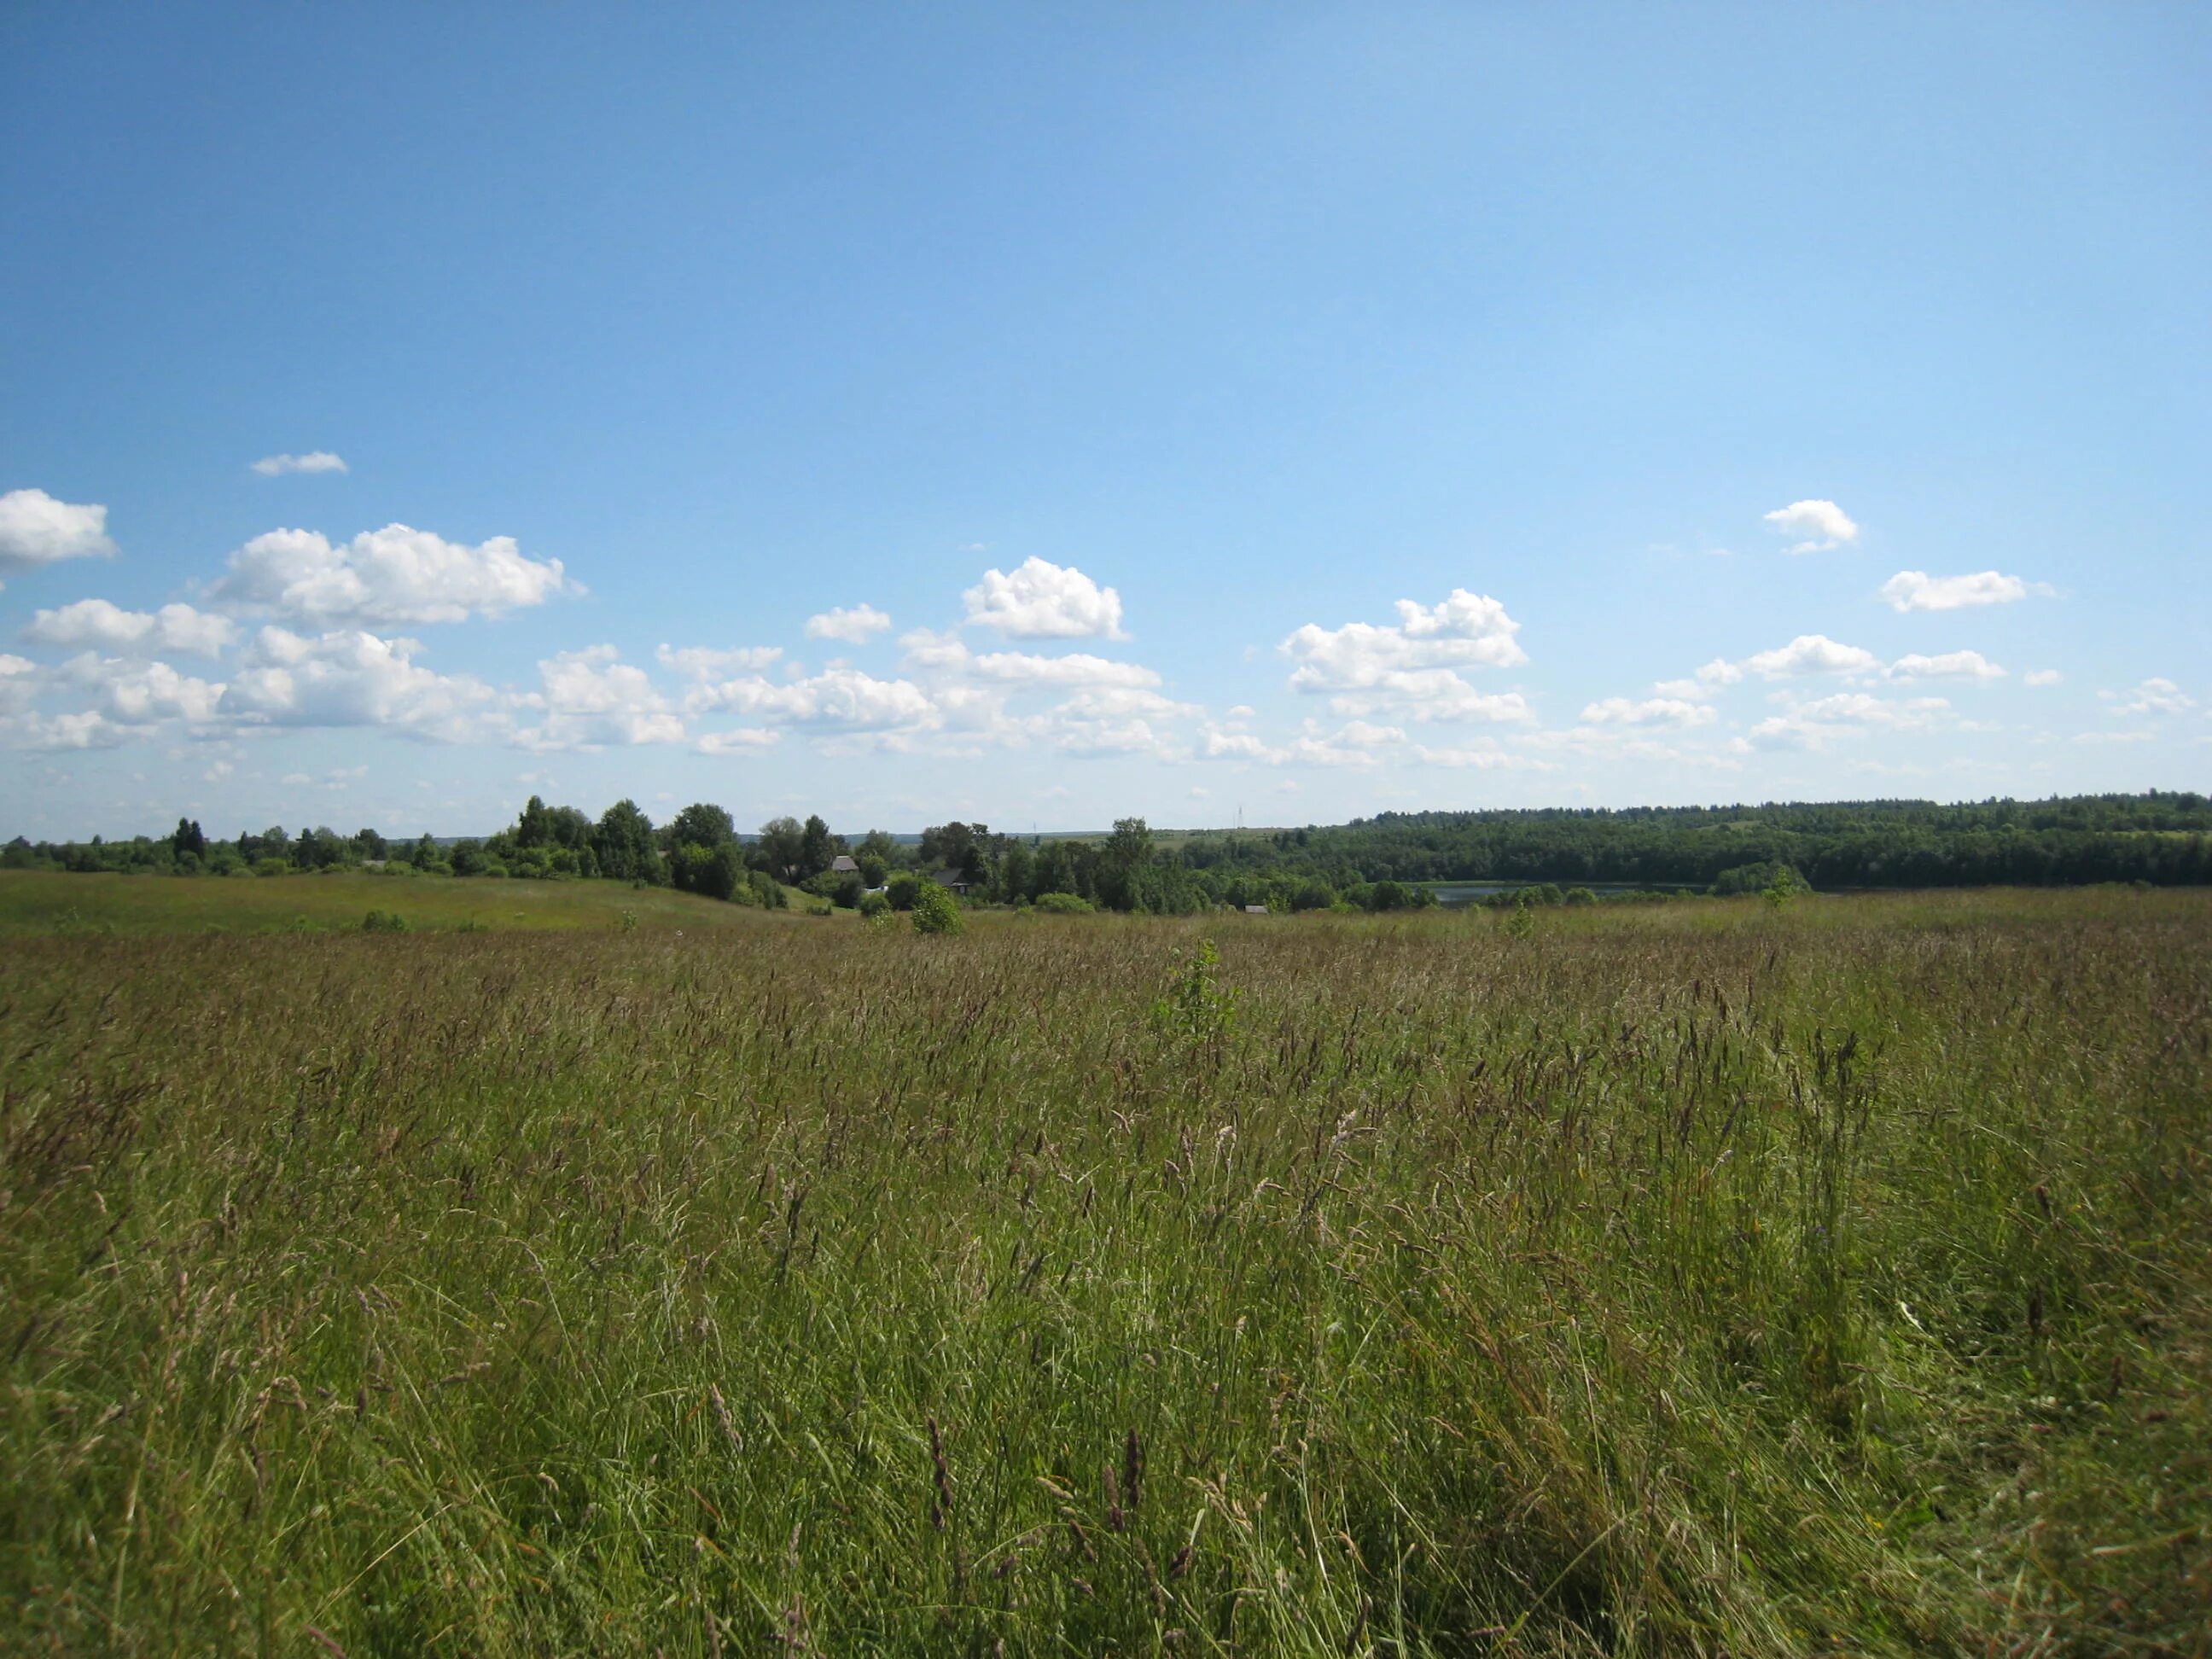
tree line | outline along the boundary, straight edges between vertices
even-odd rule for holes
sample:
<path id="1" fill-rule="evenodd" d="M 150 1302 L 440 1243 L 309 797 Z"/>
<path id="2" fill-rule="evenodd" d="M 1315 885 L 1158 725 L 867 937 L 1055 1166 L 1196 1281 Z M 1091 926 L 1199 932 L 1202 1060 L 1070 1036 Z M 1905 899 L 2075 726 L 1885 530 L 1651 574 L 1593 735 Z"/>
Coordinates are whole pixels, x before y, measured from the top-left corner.
<path id="1" fill-rule="evenodd" d="M 2212 803 L 2197 793 L 2154 793 L 1955 805 L 1896 801 L 1638 809 L 1387 813 L 1340 825 L 1162 837 L 1140 817 L 1121 818 L 1103 836 L 1026 837 L 994 833 L 984 823 L 946 822 L 905 841 L 878 830 L 848 841 L 818 816 L 771 817 L 748 836 L 723 806 L 695 802 L 658 826 L 633 800 L 620 800 L 598 817 L 532 796 L 513 824 L 485 838 L 392 840 L 369 828 L 345 836 L 325 826 L 290 835 L 281 826 L 222 841 L 185 817 L 168 836 L 56 843 L 14 839 L 0 850 L 0 866 L 171 874 L 266 875 L 349 868 L 477 878 L 611 879 L 680 889 L 729 902 L 783 908 L 793 896 L 846 907 L 910 908 L 926 884 L 962 892 L 972 902 L 1179 915 L 1221 905 L 1280 910 L 1412 908 L 1436 902 L 1433 884 L 1462 882 L 1534 888 L 1735 892 L 1765 888 L 1777 870 L 1819 890 L 2120 882 L 2212 884 Z"/>

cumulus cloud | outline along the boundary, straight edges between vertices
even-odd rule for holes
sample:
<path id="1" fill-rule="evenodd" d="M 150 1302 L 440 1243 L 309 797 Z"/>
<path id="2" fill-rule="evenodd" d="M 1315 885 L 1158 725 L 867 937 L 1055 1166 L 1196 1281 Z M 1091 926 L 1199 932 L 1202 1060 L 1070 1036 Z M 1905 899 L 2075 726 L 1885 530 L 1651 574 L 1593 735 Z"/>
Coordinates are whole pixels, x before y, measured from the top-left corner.
<path id="1" fill-rule="evenodd" d="M 64 647 L 88 647 L 118 652 L 177 652 L 213 657 L 236 641 L 240 630 L 230 619 L 179 603 L 167 605 L 153 612 L 125 611 L 102 599 L 87 599 L 55 609 L 40 609 L 21 635 L 27 641 Z"/>
<path id="2" fill-rule="evenodd" d="M 135 734 L 131 728 L 119 726 L 97 710 L 86 710 L 45 717 L 33 713 L 0 720 L 0 744 L 13 749 L 46 751 L 76 750 L 113 747 L 128 741 Z"/>
<path id="3" fill-rule="evenodd" d="M 2111 714 L 2127 715 L 2156 713 L 2175 714 L 2185 714 L 2195 707 L 2195 700 L 2181 690 L 2176 683 L 2160 676 L 2145 679 L 2127 693 L 2102 691 L 2098 695 L 2111 703 Z"/>
<path id="4" fill-rule="evenodd" d="M 1404 733 L 1394 728 L 1376 728 L 1357 723 L 1328 735 L 1310 720 L 1299 735 L 1282 745 L 1270 745 L 1253 734 L 1209 725 L 1201 734 L 1197 752 L 1202 758 L 1244 762 L 1275 767 L 1303 765 L 1339 768 L 1371 768 L 1380 763 L 1377 748 L 1404 741 Z"/>
<path id="5" fill-rule="evenodd" d="M 1008 685 L 1156 687 L 1162 677 L 1146 666 L 1078 652 L 1055 656 L 1013 652 L 973 653 L 957 635 L 918 630 L 903 637 L 904 663 L 910 672 L 960 677 Z"/>
<path id="6" fill-rule="evenodd" d="M 855 732 L 935 726 L 942 722 L 941 712 L 921 688 L 904 678 L 884 680 L 848 667 L 778 683 L 757 675 L 698 684 L 687 696 L 686 707 L 695 713 L 726 712 L 785 724 Z"/>
<path id="7" fill-rule="evenodd" d="M 1507 750 L 1492 742 L 1473 745 L 1435 747 L 1417 744 L 1413 752 L 1422 764 L 1455 769 L 1516 769 L 1555 770 L 1554 763 Z"/>
<path id="8" fill-rule="evenodd" d="M 2015 602 L 2027 597 L 2031 588 L 2021 578 L 1990 570 L 1954 576 L 1934 577 L 1923 571 L 1909 570 L 1895 574 L 1879 589 L 1879 596 L 1899 612 L 1936 611 Z"/>
<path id="9" fill-rule="evenodd" d="M 1072 759 L 1103 758 L 1145 753 L 1169 759 L 1179 752 L 1174 743 L 1143 719 L 1084 719 L 1060 709 L 1049 717 L 1045 734 L 1057 752 Z"/>
<path id="10" fill-rule="evenodd" d="M 1638 701 L 1617 696 L 1590 703 L 1581 712 L 1581 720 L 1595 725 L 1613 724 L 1632 726 L 1662 725 L 1685 728 L 1707 724 L 1717 719 L 1717 711 L 1710 705 L 1682 698 L 1660 697 Z"/>
<path id="11" fill-rule="evenodd" d="M 1144 716 L 1155 719 L 1192 715 L 1201 712 L 1196 705 L 1178 702 L 1156 691 L 1139 687 L 1105 686 L 1080 688 L 1056 708 L 1055 713 L 1076 718 L 1105 720 Z"/>
<path id="12" fill-rule="evenodd" d="M 781 741 L 781 733 L 773 729 L 739 727 L 725 731 L 702 734 L 694 745 L 698 753 L 713 756 L 761 754 Z"/>
<path id="13" fill-rule="evenodd" d="M 264 477 L 289 474 L 343 474 L 349 471 L 348 465 L 337 454 L 325 451 L 315 451 L 302 454 L 283 453 L 268 456 L 251 464 L 251 470 Z"/>
<path id="14" fill-rule="evenodd" d="M 1306 623 L 1283 641 L 1280 649 L 1296 663 L 1290 684 L 1300 691 L 1343 691 L 1382 687 L 1392 677 L 1416 671 L 1467 666 L 1512 666 L 1528 660 L 1515 637 L 1520 629 L 1499 601 L 1458 588 L 1433 608 L 1412 600 L 1397 601 L 1400 622 L 1394 626 L 1353 622 L 1333 630 Z"/>
<path id="15" fill-rule="evenodd" d="M 848 609 L 841 606 L 808 618 L 804 631 L 807 638 L 834 640 L 861 645 L 875 635 L 889 629 L 893 625 L 890 615 L 866 604 Z"/>
<path id="16" fill-rule="evenodd" d="M 62 665 L 59 678 L 93 694 L 100 711 L 120 725 L 143 726 L 173 718 L 203 723 L 215 719 L 225 686 L 183 674 L 165 662 L 136 663 L 87 653 Z"/>
<path id="17" fill-rule="evenodd" d="M 1656 683 L 1653 690 L 1660 698 L 1683 701 L 1701 701 L 1713 697 L 1720 688 L 1741 683 L 1744 677 L 1743 667 L 1724 659 L 1715 659 L 1696 671 L 1692 676 Z"/>
<path id="18" fill-rule="evenodd" d="M 0 494 L 0 576 L 75 558 L 111 556 L 118 550 L 106 532 L 106 506 L 64 502 L 39 489 L 20 489 Z"/>
<path id="19" fill-rule="evenodd" d="M 251 641 L 217 704 L 221 714 L 246 723 L 289 726 L 384 726 L 428 738 L 455 740 L 473 734 L 496 694 L 473 678 L 442 676 L 412 661 L 423 647 L 412 639 L 386 639 L 361 630 L 337 630 L 311 636 L 267 625 Z"/>
<path id="20" fill-rule="evenodd" d="M 395 523 L 336 545 L 317 532 L 278 529 L 255 538 L 230 556 L 228 572 L 210 591 L 218 602 L 319 627 L 458 622 L 475 614 L 495 616 L 541 604 L 562 593 L 580 591 L 567 579 L 560 560 L 536 561 L 523 555 L 512 538 L 495 538 L 471 546 Z"/>
<path id="21" fill-rule="evenodd" d="M 1912 653 L 1896 659 L 1887 671 L 1891 678 L 1963 678 L 1986 681 L 2006 677 L 2007 671 L 1973 650 L 1960 650 L 1936 655 Z"/>
<path id="22" fill-rule="evenodd" d="M 1077 568 L 1060 566 L 1033 556 L 1011 574 L 992 568 L 964 596 L 967 624 L 989 627 L 1012 638 L 1127 638 L 1121 629 L 1122 605 L 1117 589 L 1100 586 Z"/>
<path id="23" fill-rule="evenodd" d="M 683 721 L 641 668 L 623 662 L 616 647 L 604 644 L 560 653 L 538 662 L 542 690 L 526 702 L 545 712 L 540 725 L 518 732 L 514 738 L 519 747 L 542 752 L 678 742 L 685 736 Z"/>
<path id="24" fill-rule="evenodd" d="M 1457 672 L 1463 667 L 1511 666 L 1528 660 L 1515 637 L 1520 627 L 1495 599 L 1458 588 L 1433 607 L 1407 599 L 1396 602 L 1399 621 L 1388 626 L 1356 622 L 1332 629 L 1309 623 L 1293 632 L 1279 648 L 1296 664 L 1288 684 L 1299 692 L 1330 694 L 1338 714 L 1358 718 L 1383 712 L 1419 721 L 1503 721 L 1531 719 L 1532 712 L 1520 693 L 1481 694 Z"/>
<path id="25" fill-rule="evenodd" d="M 14 714 L 28 707 L 40 690 L 41 678 L 38 665 L 28 659 L 0 652 L 0 715 Z"/>
<path id="26" fill-rule="evenodd" d="M 656 658 L 659 662 L 690 678 L 702 680 L 758 672 L 775 664 L 784 654 L 781 647 L 763 647 L 722 648 L 702 647 L 674 647 L 664 643 L 657 648 Z"/>
<path id="27" fill-rule="evenodd" d="M 1783 534 L 1802 538 L 1784 550 L 1792 555 L 1832 550 L 1856 542 L 1861 528 L 1833 501 L 1808 498 L 1764 514 L 1764 520 Z"/>
<path id="28" fill-rule="evenodd" d="M 1900 731 L 1923 729 L 1936 725 L 1948 714 L 1951 707 L 1944 697 L 1923 697 L 1890 702 L 1863 693 L 1843 693 L 1793 706 L 1784 713 L 1760 721 L 1749 732 L 1750 743 L 1762 748 L 1820 749 L 1830 739 L 1862 735 L 1872 730 Z"/>
<path id="29" fill-rule="evenodd" d="M 1841 644 L 1820 634 L 1796 636 L 1788 645 L 1754 654 L 1745 660 L 1742 667 L 1769 680 L 1820 674 L 1865 672 L 1878 670 L 1882 665 L 1872 653 L 1860 647 Z"/>
<path id="30" fill-rule="evenodd" d="M 2062 683 L 2064 677 L 2061 672 L 2054 669 L 2030 671 L 2023 678 L 2023 684 L 2030 687 L 2039 688 L 2052 686 Z"/>

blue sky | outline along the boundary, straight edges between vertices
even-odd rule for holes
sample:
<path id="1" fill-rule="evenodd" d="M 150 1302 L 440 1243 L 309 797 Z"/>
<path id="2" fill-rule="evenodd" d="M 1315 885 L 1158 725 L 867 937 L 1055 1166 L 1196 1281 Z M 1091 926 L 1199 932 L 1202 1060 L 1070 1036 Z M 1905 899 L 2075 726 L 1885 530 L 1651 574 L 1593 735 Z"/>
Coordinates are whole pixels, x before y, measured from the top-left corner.
<path id="1" fill-rule="evenodd" d="M 13 6 L 0 30 L 0 835 L 156 832 L 186 811 L 225 835 L 275 822 L 459 833 L 495 828 L 533 790 L 595 811 L 627 793 L 659 817 L 705 798 L 748 822 L 816 809 L 848 831 L 979 817 L 997 827 L 1329 822 L 1384 809 L 2205 788 L 2212 736 L 2206 478 L 2212 476 L 2212 11 L 2193 7 L 132 8 Z"/>

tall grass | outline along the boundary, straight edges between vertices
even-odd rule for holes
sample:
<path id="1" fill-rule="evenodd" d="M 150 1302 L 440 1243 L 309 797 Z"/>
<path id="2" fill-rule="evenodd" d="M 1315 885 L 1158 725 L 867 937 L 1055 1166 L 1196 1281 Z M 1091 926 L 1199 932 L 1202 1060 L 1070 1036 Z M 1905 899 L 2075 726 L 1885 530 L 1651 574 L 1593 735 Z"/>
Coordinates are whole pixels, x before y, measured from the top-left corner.
<path id="1" fill-rule="evenodd" d="M 617 928 L 625 921 L 650 927 L 692 928 L 744 925 L 744 910 L 696 895 L 609 881 L 514 880 L 340 872 L 260 878 L 183 878 L 106 873 L 0 871 L 0 938 L 205 932 L 216 933 L 298 933 L 359 928 L 371 909 L 401 916 L 411 928 L 518 931 Z"/>
<path id="2" fill-rule="evenodd" d="M 1202 972 L 1199 924 L 1009 919 L 946 939 L 762 916 L 715 933 L 15 939 L 1 957 L 0 1649 L 136 1652 L 1664 1654 L 2203 1652 L 2212 1600 L 2212 903 L 2176 893 L 1941 896 L 1549 917 L 1526 939 L 1479 915 L 1220 921 Z"/>

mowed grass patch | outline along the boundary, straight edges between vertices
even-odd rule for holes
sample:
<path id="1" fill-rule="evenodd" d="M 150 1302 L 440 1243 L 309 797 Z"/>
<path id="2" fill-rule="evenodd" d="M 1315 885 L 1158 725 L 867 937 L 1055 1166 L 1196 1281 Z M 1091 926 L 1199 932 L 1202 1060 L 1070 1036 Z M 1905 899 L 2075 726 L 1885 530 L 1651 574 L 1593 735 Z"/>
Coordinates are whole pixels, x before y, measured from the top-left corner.
<path id="1" fill-rule="evenodd" d="M 2203 1652 L 2207 1626 L 2212 1230 L 2212 910 L 2204 894 L 1984 895 L 1547 916 L 1523 939 L 1485 916 L 1014 920 L 939 939 L 739 913 L 763 926 L 627 933 L 16 939 L 1 957 L 0 1649 L 125 1651 L 1507 1654 Z"/>
<path id="2" fill-rule="evenodd" d="M 638 927 L 708 927 L 769 920 L 766 914 L 667 889 L 641 888 L 606 881 L 524 881 L 357 872 L 227 878 L 0 871 L 0 936 L 70 933 L 148 934 L 213 931 L 246 933 L 357 928 L 371 909 L 398 915 L 413 929 L 568 930 L 621 928 L 629 916 Z"/>

